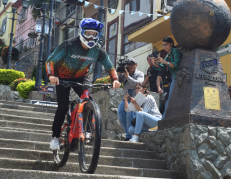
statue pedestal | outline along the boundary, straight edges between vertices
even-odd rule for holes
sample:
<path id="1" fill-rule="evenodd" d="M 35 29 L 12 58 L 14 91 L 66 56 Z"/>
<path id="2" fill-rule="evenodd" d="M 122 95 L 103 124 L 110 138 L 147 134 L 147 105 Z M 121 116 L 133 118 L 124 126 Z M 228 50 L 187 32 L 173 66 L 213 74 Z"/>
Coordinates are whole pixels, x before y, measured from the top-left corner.
<path id="1" fill-rule="evenodd" d="M 192 123 L 201 125 L 218 126 L 227 127 L 231 127 L 231 109 L 230 111 L 231 103 L 230 96 L 228 92 L 228 88 L 225 79 L 225 75 L 222 68 L 219 56 L 216 52 L 207 51 L 205 50 L 196 49 L 183 55 L 182 61 L 180 67 L 169 103 L 166 113 L 165 118 L 158 122 L 158 129 L 160 130 L 171 127 L 176 126 L 182 126 L 186 124 Z"/>

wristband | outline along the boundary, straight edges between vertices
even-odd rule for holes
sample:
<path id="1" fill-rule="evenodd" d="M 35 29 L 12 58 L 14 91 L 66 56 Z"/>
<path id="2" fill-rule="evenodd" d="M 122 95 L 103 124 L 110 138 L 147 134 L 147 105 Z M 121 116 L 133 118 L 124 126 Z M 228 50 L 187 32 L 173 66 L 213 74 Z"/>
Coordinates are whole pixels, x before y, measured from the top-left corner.
<path id="1" fill-rule="evenodd" d="M 169 67 L 169 62 L 167 64 Z"/>

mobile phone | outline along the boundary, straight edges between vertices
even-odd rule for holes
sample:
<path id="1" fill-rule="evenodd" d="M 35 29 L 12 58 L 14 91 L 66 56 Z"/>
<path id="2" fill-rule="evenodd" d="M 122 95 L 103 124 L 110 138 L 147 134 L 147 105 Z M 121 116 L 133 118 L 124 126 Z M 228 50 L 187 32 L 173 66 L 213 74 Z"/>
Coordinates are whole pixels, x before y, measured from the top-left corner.
<path id="1" fill-rule="evenodd" d="M 152 55 L 156 58 L 158 58 L 158 54 L 157 51 L 154 51 Z"/>

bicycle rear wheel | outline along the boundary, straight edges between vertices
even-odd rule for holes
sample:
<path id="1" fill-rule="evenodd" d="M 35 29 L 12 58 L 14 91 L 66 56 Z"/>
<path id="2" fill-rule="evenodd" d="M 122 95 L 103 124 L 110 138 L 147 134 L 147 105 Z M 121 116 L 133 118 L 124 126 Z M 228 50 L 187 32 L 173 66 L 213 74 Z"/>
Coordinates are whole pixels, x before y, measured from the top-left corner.
<path id="1" fill-rule="evenodd" d="M 67 126 L 61 133 L 59 140 L 60 144 L 60 150 L 53 150 L 54 160 L 57 167 L 63 167 L 66 163 L 68 159 L 69 155 L 69 144 L 68 137 L 70 130 L 69 126 Z"/>
<path id="2" fill-rule="evenodd" d="M 83 119 L 83 123 L 84 141 L 80 140 L 79 162 L 81 172 L 86 173 L 94 173 L 96 169 L 98 162 L 100 152 L 101 140 L 101 129 L 102 131 L 101 117 L 99 109 L 97 105 L 94 101 L 90 101 L 85 104 L 84 108 Z"/>

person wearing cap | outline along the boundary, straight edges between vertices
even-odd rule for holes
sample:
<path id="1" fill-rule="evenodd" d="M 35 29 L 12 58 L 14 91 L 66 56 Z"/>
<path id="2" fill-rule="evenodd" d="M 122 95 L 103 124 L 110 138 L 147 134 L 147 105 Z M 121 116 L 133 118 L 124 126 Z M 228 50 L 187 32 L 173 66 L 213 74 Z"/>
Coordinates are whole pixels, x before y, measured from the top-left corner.
<path id="1" fill-rule="evenodd" d="M 150 91 L 158 93 L 156 82 L 157 77 L 159 72 L 159 70 L 157 70 L 153 67 L 154 63 L 153 62 L 152 57 L 155 57 L 152 54 L 150 55 L 148 55 L 147 58 L 148 63 L 150 66 L 147 71 L 147 76 L 143 83 L 145 86 L 149 81 L 150 85 Z"/>
<path id="2" fill-rule="evenodd" d="M 124 99 L 128 93 L 131 97 L 135 97 L 136 93 L 136 86 L 138 83 L 142 83 L 144 80 L 144 73 L 138 70 L 137 69 L 137 62 L 135 58 L 129 58 L 127 62 L 127 68 L 124 73 L 118 73 L 119 81 L 121 83 L 123 83 L 123 89 Z M 124 100 L 118 105 L 117 116 L 119 121 L 126 134 L 126 136 L 125 141 L 129 141 L 132 137 L 132 135 L 128 131 L 131 125 L 131 122 L 135 116 L 134 112 L 127 113 L 125 110 L 125 104 Z M 127 102 L 130 103 L 130 101 Z"/>
<path id="3" fill-rule="evenodd" d="M 231 86 L 229 86 L 229 87 L 228 90 L 229 88 L 230 100 L 231 98 Z"/>

